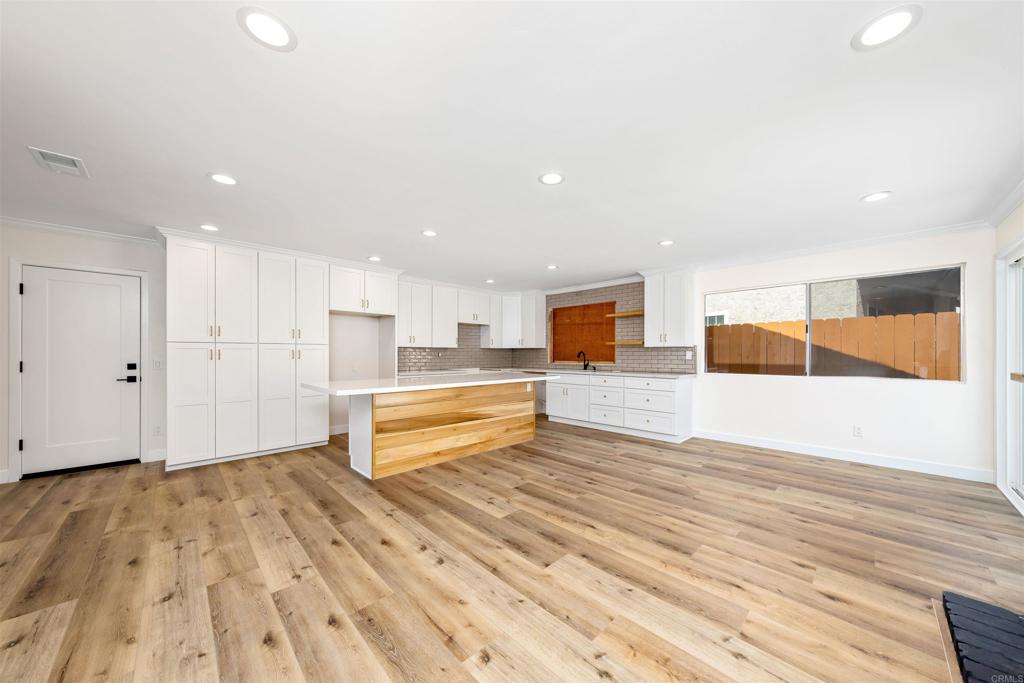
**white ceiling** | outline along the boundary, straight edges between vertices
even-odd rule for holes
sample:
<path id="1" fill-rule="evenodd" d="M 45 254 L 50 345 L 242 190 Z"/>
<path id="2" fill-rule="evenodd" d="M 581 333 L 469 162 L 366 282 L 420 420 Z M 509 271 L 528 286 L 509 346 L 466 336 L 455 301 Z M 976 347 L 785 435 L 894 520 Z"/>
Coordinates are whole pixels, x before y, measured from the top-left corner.
<path id="1" fill-rule="evenodd" d="M 1024 5 L 1017 2 L 927 2 L 919 26 L 891 44 L 867 53 L 850 49 L 851 35 L 894 2 L 548 3 L 261 3 L 291 25 L 300 40 L 294 53 L 266 50 L 238 29 L 235 2 L 2 3 L 2 212 L 5 216 L 153 237 L 155 225 L 197 231 L 200 222 L 221 225 L 221 236 L 353 259 L 379 253 L 383 264 L 430 278 L 477 286 L 493 276 L 496 289 L 551 288 L 624 276 L 645 268 L 738 259 L 916 231 L 985 218 L 1024 176 Z M 89 181 L 48 173 L 34 163 L 26 144 L 84 158 L 92 176 Z M 535 178 L 549 169 L 566 174 L 563 186 L 543 187 Z M 888 201 L 863 205 L 859 196 L 884 188 L 896 192 Z M 237 187 L 218 186 L 205 177 L 214 170 L 237 176 Z M 428 226 L 441 234 L 433 241 L 419 235 Z"/>

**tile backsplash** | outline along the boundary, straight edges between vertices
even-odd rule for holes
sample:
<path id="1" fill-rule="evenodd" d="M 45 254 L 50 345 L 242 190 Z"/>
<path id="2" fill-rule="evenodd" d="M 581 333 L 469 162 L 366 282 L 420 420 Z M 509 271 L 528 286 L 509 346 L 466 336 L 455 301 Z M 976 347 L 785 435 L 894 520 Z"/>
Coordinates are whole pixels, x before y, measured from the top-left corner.
<path id="1" fill-rule="evenodd" d="M 398 348 L 398 369 L 400 373 L 475 367 L 557 368 L 565 365 L 548 363 L 548 349 L 480 349 L 480 325 L 460 324 L 458 330 L 458 348 L 428 349 Z M 629 346 L 621 346 L 616 349 L 616 364 L 600 363 L 598 368 L 640 372 L 670 372 L 691 374 L 696 372 L 696 347 L 653 348 Z M 643 281 L 607 287 L 547 295 L 548 320 L 551 308 L 614 301 L 618 312 L 643 309 Z M 616 318 L 616 340 L 643 339 L 643 317 Z"/>

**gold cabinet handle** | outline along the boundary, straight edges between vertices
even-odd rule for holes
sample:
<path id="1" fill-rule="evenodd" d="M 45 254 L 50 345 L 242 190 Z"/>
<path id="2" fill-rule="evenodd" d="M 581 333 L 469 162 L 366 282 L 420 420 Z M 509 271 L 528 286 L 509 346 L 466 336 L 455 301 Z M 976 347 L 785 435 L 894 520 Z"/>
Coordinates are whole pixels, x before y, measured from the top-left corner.
<path id="1" fill-rule="evenodd" d="M 209 326 L 209 332 L 208 336 L 213 337 L 214 335 L 213 325 L 211 323 Z"/>
<path id="2" fill-rule="evenodd" d="M 296 335 L 296 331 L 295 328 L 292 328 L 290 332 L 290 336 L 294 339 Z"/>
<path id="3" fill-rule="evenodd" d="M 298 349 L 297 352 L 297 359 L 301 360 L 301 349 Z"/>
<path id="4" fill-rule="evenodd" d="M 212 361 L 214 357 L 214 352 L 213 348 L 210 348 L 209 351 L 209 360 L 211 360 Z"/>
<path id="5" fill-rule="evenodd" d="M 1024 383 L 1024 373 L 1018 372 L 1010 372 L 1010 379 L 1013 381 Z"/>
<path id="6" fill-rule="evenodd" d="M 301 328 L 298 328 L 297 333 L 297 338 L 300 339 L 302 338 L 302 332 Z"/>
<path id="7" fill-rule="evenodd" d="M 220 359 L 221 361 L 222 355 L 221 349 L 217 349 L 217 358 L 218 362 Z"/>
<path id="8" fill-rule="evenodd" d="M 222 332 L 221 327 L 218 323 L 217 328 L 217 337 L 222 336 Z"/>

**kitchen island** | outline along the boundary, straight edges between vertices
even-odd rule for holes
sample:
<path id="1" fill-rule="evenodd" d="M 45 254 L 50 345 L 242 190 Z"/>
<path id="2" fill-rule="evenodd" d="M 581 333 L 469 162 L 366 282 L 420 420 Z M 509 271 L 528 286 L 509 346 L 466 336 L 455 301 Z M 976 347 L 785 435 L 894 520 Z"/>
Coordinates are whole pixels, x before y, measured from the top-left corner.
<path id="1" fill-rule="evenodd" d="M 476 372 L 337 381 L 325 385 L 302 383 L 303 388 L 332 396 L 349 397 L 349 448 L 351 467 L 367 478 L 376 479 L 532 440 L 535 435 L 536 382 L 553 380 L 559 377 L 521 372 Z"/>

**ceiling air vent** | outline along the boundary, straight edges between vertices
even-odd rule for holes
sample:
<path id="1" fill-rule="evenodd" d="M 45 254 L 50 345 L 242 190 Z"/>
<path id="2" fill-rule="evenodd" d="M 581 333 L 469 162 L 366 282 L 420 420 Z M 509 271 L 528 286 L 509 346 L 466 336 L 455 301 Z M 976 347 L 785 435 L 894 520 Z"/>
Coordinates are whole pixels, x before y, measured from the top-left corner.
<path id="1" fill-rule="evenodd" d="M 89 174 L 82 159 L 29 146 L 28 149 L 37 162 L 45 169 L 58 173 L 88 178 Z"/>

